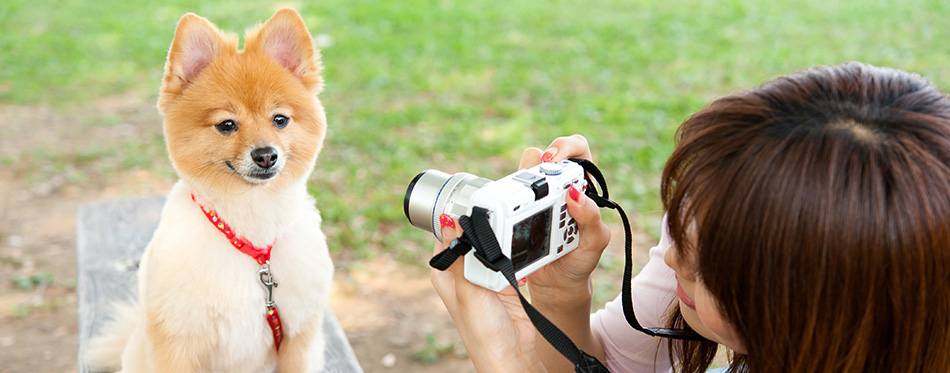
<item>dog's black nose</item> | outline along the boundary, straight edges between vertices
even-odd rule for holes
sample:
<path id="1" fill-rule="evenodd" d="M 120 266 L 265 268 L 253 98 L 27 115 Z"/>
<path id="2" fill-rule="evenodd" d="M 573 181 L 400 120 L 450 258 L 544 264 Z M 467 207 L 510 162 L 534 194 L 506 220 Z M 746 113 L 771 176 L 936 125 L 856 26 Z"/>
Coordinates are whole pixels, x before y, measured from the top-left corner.
<path id="1" fill-rule="evenodd" d="M 258 148 L 253 150 L 250 154 L 254 162 L 259 166 L 266 169 L 271 167 L 277 162 L 278 156 L 276 149 L 272 147 L 266 147 L 262 148 Z"/>

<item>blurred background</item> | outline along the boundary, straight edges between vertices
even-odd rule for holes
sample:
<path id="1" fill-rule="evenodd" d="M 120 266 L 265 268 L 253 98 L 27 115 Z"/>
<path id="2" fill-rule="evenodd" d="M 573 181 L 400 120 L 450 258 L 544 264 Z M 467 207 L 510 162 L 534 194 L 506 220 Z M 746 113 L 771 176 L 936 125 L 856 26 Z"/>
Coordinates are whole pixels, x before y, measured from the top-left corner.
<path id="1" fill-rule="evenodd" d="M 464 171 L 495 179 L 514 171 L 525 147 L 546 147 L 555 137 L 577 133 L 586 135 L 611 187 L 611 196 L 635 216 L 638 254 L 653 244 L 663 211 L 658 196 L 659 173 L 672 148 L 677 124 L 716 97 L 747 89 L 781 75 L 814 66 L 854 60 L 916 72 L 946 91 L 950 83 L 950 1 L 723 0 L 453 1 L 427 0 L 395 1 L 341 0 L 303 1 L 97 1 L 3 0 L 0 9 L 0 372 L 76 371 L 75 209 L 85 202 L 125 196 L 165 194 L 176 178 L 166 155 L 155 103 L 166 56 L 178 18 L 192 11 L 237 34 L 271 16 L 278 7 L 292 6 L 302 14 L 322 55 L 326 88 L 320 97 L 328 113 L 328 138 L 310 182 L 338 269 L 332 303 L 366 372 L 474 371 L 453 328 L 428 281 L 427 260 L 432 250 L 430 234 L 408 225 L 401 209 L 406 185 L 419 172 L 433 167 L 450 173 Z M 622 254 L 619 238 L 602 261 L 596 286 L 595 308 L 618 293 Z M 620 238 L 619 219 L 610 211 L 604 216 Z"/>

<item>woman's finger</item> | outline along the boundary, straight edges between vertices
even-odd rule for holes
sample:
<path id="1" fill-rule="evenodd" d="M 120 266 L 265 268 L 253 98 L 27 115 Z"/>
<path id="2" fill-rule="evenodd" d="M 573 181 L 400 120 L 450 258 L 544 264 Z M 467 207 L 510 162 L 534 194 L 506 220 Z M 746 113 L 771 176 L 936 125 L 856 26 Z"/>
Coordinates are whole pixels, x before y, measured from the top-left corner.
<path id="1" fill-rule="evenodd" d="M 593 161 L 592 156 L 587 139 L 583 135 L 576 134 L 571 136 L 561 137 L 554 140 L 551 144 L 544 152 L 541 157 L 541 161 L 545 162 L 550 161 L 559 161 L 571 158 L 580 158 Z"/>
<path id="2" fill-rule="evenodd" d="M 430 279 L 434 287 L 439 295 L 443 300 L 447 308 L 454 309 L 456 300 L 455 288 L 456 272 L 460 273 L 464 273 L 464 266 L 460 264 L 464 261 L 464 257 L 459 257 L 448 269 L 441 271 L 433 268 L 430 272 Z M 447 215 L 443 214 L 440 219 L 443 241 L 435 241 L 433 255 L 436 255 L 446 249 L 451 242 L 461 235 L 461 228 L 456 221 Z"/>
<path id="3" fill-rule="evenodd" d="M 542 151 L 541 149 L 532 147 L 525 150 L 522 155 L 519 165 L 519 170 L 528 168 L 532 167 L 541 163 Z"/>
<path id="4" fill-rule="evenodd" d="M 440 222 L 442 225 L 442 236 L 446 247 L 453 241 L 462 235 L 463 231 L 459 223 L 447 215 L 443 214 L 440 218 Z M 464 287 L 470 285 L 464 277 L 464 264 L 465 256 L 461 256 L 455 260 L 449 268 L 445 272 L 450 273 L 453 279 L 454 290 L 457 294 L 460 286 Z"/>
<path id="5" fill-rule="evenodd" d="M 579 231 L 579 238 L 583 247 L 605 248 L 610 239 L 610 231 L 602 219 L 600 211 L 595 202 L 585 195 L 583 191 L 575 186 L 572 186 L 568 191 L 568 197 L 567 205 L 569 214 L 577 223 Z"/>

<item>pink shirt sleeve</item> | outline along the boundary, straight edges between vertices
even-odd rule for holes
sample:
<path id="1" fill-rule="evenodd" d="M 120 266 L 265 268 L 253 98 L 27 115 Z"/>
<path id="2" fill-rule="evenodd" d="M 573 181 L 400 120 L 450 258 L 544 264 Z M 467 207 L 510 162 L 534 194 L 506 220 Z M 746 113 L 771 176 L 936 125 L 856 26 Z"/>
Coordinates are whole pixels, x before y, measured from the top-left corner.
<path id="1" fill-rule="evenodd" d="M 604 308 L 593 314 L 591 318 L 591 329 L 600 341 L 606 353 L 607 367 L 613 372 L 671 372 L 671 364 L 667 351 L 667 341 L 663 338 L 649 336 L 630 327 L 623 314 L 621 297 L 619 294 L 615 299 L 607 303 Z M 632 298 L 637 319 L 642 326 L 665 326 L 666 320 L 664 316 L 675 297 L 676 283 L 674 272 L 664 261 L 664 256 L 670 246 L 670 241 L 665 228 L 666 224 L 664 215 L 663 230 L 659 244 L 649 250 L 649 261 L 639 273 L 632 280 Z"/>

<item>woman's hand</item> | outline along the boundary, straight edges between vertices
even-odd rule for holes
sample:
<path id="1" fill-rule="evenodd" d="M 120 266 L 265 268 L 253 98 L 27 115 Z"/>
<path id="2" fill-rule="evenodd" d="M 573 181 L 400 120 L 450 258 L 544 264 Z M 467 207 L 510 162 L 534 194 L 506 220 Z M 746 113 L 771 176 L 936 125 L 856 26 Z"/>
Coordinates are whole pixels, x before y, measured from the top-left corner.
<path id="1" fill-rule="evenodd" d="M 495 292 L 474 284 L 464 278 L 464 256 L 459 258 L 445 271 L 431 270 L 430 278 L 436 290 L 454 321 L 468 353 L 477 371 L 494 372 L 543 372 L 544 368 L 536 352 L 536 329 L 526 315 L 514 288 L 508 287 L 500 292 Z M 436 254 L 445 249 L 451 242 L 462 234 L 462 230 L 458 223 L 450 217 L 444 214 L 441 218 L 444 243 L 436 241 L 434 249 Z"/>
<path id="2" fill-rule="evenodd" d="M 589 302 L 590 288 L 589 279 L 610 239 L 610 231 L 602 221 L 599 209 L 593 201 L 585 195 L 583 190 L 569 190 L 567 201 L 568 212 L 577 222 L 579 230 L 579 245 L 572 252 L 527 276 L 533 299 L 542 294 L 546 302 L 566 302 L 572 304 L 583 300 L 578 296 L 584 293 L 588 294 L 587 304 Z M 544 152 L 536 148 L 529 148 L 523 153 L 519 168 L 528 168 L 545 161 L 558 161 L 571 158 L 580 158 L 592 161 L 592 155 L 586 138 L 580 135 L 556 138 Z"/>
<path id="3" fill-rule="evenodd" d="M 592 294 L 591 275 L 610 239 L 610 231 L 603 222 L 597 204 L 585 195 L 583 190 L 571 189 L 568 194 L 566 202 L 569 214 L 577 222 L 579 230 L 579 246 L 569 253 L 529 275 L 527 281 L 530 291 L 532 304 L 571 339 L 577 347 L 601 361 L 605 361 L 604 350 L 599 341 L 593 334 L 590 327 L 590 315 Z M 543 161 L 559 161 L 571 158 L 580 158 L 593 161 L 587 139 L 580 135 L 556 138 L 544 152 L 535 148 L 527 149 L 523 154 L 520 164 L 521 169 L 531 167 Z M 573 372 L 573 365 L 545 341 L 540 341 L 537 348 L 538 354 L 550 372 Z"/>

